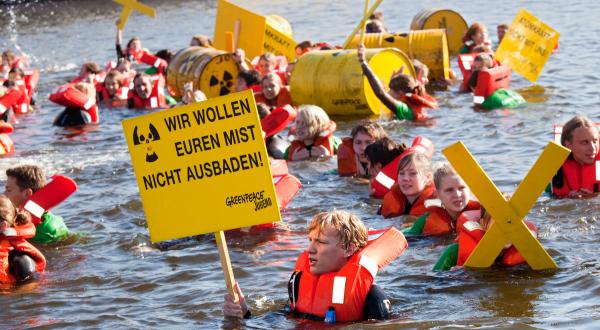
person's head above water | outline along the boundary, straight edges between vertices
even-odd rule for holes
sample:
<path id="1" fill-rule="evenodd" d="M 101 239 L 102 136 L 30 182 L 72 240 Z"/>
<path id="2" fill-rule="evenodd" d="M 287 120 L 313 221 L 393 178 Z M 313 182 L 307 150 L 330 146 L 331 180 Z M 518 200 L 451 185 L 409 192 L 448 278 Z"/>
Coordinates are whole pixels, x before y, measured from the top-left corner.
<path id="1" fill-rule="evenodd" d="M 295 121 L 296 129 L 296 136 L 298 140 L 315 140 L 321 133 L 327 129 L 330 124 L 330 120 L 326 112 L 320 107 L 313 105 L 301 105 L 298 109 Z"/>
<path id="2" fill-rule="evenodd" d="M 431 184 L 432 178 L 432 172 L 430 159 L 425 155 L 421 153 L 412 151 L 401 159 L 398 166 L 397 179 L 400 191 L 411 201 L 416 199 L 427 186 Z"/>
<path id="3" fill-rule="evenodd" d="M 315 275 L 319 275 L 331 272 L 337 272 L 343 267 L 351 256 L 367 244 L 368 236 L 367 228 L 358 217 L 348 212 L 340 210 L 336 210 L 328 212 L 322 212 L 315 215 L 310 223 L 308 227 L 309 246 L 308 247 L 310 271 Z"/>
<path id="4" fill-rule="evenodd" d="M 363 163 L 367 163 L 368 160 L 365 154 L 365 150 L 367 146 L 387 136 L 387 134 L 381 125 L 376 122 L 367 121 L 359 124 L 352 129 L 351 134 L 353 145 L 353 149 L 358 160 Z"/>
<path id="5" fill-rule="evenodd" d="M 34 193 L 46 185 L 46 180 L 43 172 L 40 167 L 33 165 L 21 165 L 19 166 L 13 167 L 6 170 L 7 179 L 6 180 L 4 193 L 16 206 L 20 206 L 26 202 Z"/>
<path id="6" fill-rule="evenodd" d="M 453 218 L 466 207 L 470 197 L 470 190 L 466 184 L 449 163 L 444 162 L 440 164 L 437 164 L 433 173 L 433 179 L 439 199 L 440 199 L 444 207 Z"/>
<path id="7" fill-rule="evenodd" d="M 563 127 L 561 138 L 561 144 L 571 150 L 571 154 L 574 160 L 581 164 L 591 164 L 595 161 L 599 151 L 599 134 L 597 126 L 587 117 L 578 115 L 569 120 Z"/>
<path id="8" fill-rule="evenodd" d="M 7 228 L 11 228 L 17 225 L 23 225 L 30 222 L 30 215 L 27 211 L 17 209 L 10 199 L 4 195 L 0 195 L 0 232 L 4 232 Z"/>
<path id="9" fill-rule="evenodd" d="M 151 78 L 150 76 L 144 73 L 137 73 L 134 79 L 134 90 L 138 96 L 142 98 L 143 99 L 148 99 L 152 93 L 152 89 L 153 87 L 152 83 Z"/>

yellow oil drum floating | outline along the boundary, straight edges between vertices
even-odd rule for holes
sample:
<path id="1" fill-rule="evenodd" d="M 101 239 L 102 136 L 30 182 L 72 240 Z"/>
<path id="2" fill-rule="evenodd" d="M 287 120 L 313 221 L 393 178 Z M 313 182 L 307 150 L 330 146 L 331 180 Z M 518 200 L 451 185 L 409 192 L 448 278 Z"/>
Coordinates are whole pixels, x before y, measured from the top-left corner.
<path id="1" fill-rule="evenodd" d="M 291 96 L 294 104 L 298 105 L 307 104 L 314 104 L 323 108 L 328 114 L 337 115 L 369 115 L 378 114 L 386 108 L 375 95 L 367 79 L 363 74 L 355 49 L 339 50 L 311 51 L 299 58 L 294 68 L 290 83 Z M 366 59 L 369 65 L 386 88 L 393 72 L 404 66 L 404 73 L 415 76 L 414 68 L 409 57 L 398 49 L 366 49 Z"/>
<path id="2" fill-rule="evenodd" d="M 468 27 L 467 23 L 463 17 L 458 13 L 452 10 L 446 9 L 435 8 L 433 9 L 425 9 L 416 14 L 411 23 L 410 28 L 412 30 L 441 29 L 445 29 L 447 35 L 450 55 L 456 55 L 462 46 L 463 45 L 462 38 Z"/>
<path id="3" fill-rule="evenodd" d="M 200 89 L 208 98 L 226 95 L 235 91 L 236 80 L 239 70 L 230 53 L 210 48 L 196 47 L 189 47 L 181 50 L 175 55 L 168 66 L 167 75 L 167 84 L 170 90 L 174 92 L 176 98 L 180 98 L 184 92 L 184 85 L 188 82 L 192 82 L 194 90 Z"/>
<path id="4" fill-rule="evenodd" d="M 441 80 L 449 78 L 450 64 L 447 37 L 444 29 L 431 29 L 430 30 L 414 31 L 407 33 L 399 33 L 395 34 L 385 33 L 373 33 L 365 34 L 364 43 L 367 48 L 397 48 L 404 52 L 411 58 L 419 60 L 428 66 L 430 70 L 429 78 L 433 80 Z M 356 35 L 347 48 L 355 48 L 360 39 L 360 35 Z"/>

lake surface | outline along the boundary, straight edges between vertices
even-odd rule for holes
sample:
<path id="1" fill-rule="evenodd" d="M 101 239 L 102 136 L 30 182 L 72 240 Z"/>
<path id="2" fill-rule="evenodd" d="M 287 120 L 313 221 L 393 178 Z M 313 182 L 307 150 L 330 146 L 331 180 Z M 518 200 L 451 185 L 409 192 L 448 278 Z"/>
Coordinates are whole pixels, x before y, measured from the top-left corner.
<path id="1" fill-rule="evenodd" d="M 274 230 L 253 236 L 231 235 L 227 236 L 235 274 L 256 317 L 242 322 L 222 318 L 222 304 L 225 287 L 213 236 L 207 235 L 160 248 L 150 242 L 140 198 L 120 122 L 141 112 L 124 109 L 102 109 L 100 127 L 80 135 L 51 126 L 53 118 L 63 109 L 47 101 L 47 95 L 76 74 L 82 62 L 90 60 L 103 64 L 114 57 L 115 24 L 121 9 L 111 1 L 35 1 L 19 3 L 4 1 L 0 8 L 4 24 L 0 41 L 2 49 L 20 47 L 42 71 L 37 96 L 39 111 L 22 117 L 13 137 L 17 151 L 14 157 L 0 159 L 1 180 L 7 167 L 31 162 L 42 166 L 48 174 L 61 173 L 76 179 L 80 190 L 55 210 L 77 235 L 63 243 L 41 247 L 48 260 L 48 268 L 37 283 L 5 292 L 0 296 L 2 328 L 260 328 L 264 329 L 324 327 L 318 322 L 290 319 L 278 312 L 287 300 L 287 281 L 298 254 L 306 246 L 305 226 L 316 212 L 338 208 L 356 212 L 370 227 L 402 226 L 402 219 L 385 220 L 375 214 L 380 201 L 368 198 L 366 186 L 354 180 L 329 174 L 336 165 L 335 159 L 290 164 L 290 171 L 303 182 L 302 190 L 283 213 L 283 222 Z M 409 250 L 379 274 L 377 282 L 391 296 L 394 317 L 384 323 L 346 325 L 353 329 L 374 326 L 382 328 L 600 328 L 600 274 L 599 249 L 600 199 L 576 200 L 554 200 L 542 195 L 527 217 L 540 228 L 539 239 L 559 266 L 557 271 L 535 272 L 526 267 L 514 269 L 467 270 L 439 273 L 430 271 L 450 238 L 411 240 Z M 407 31 L 413 16 L 423 8 L 444 7 L 459 11 L 469 23 L 479 21 L 487 25 L 494 40 L 496 24 L 510 23 L 520 7 L 524 7 L 561 33 L 560 48 L 549 60 L 535 86 L 514 73 L 511 87 L 518 90 L 530 102 L 523 109 L 474 112 L 470 95 L 456 93 L 458 86 L 434 93 L 440 104 L 433 126 L 423 127 L 397 121 L 381 122 L 394 139 L 408 144 L 416 134 L 426 136 L 436 144 L 435 161 L 444 160 L 439 150 L 461 139 L 502 191 L 513 192 L 552 136 L 552 123 L 562 123 L 578 113 L 600 122 L 600 98 L 598 92 L 600 57 L 600 3 L 589 1 L 521 1 L 384 1 L 380 8 L 390 31 Z M 290 20 L 297 41 L 308 40 L 341 44 L 359 20 L 365 3 L 355 0 L 334 1 L 240 0 L 239 4 L 263 14 L 278 14 Z M 216 1 L 175 1 L 145 0 L 159 12 L 156 20 L 133 14 L 124 33 L 124 41 L 136 34 L 150 50 L 184 48 L 194 33 L 212 35 L 216 12 Z M 337 136 L 346 136 L 360 118 L 334 118 L 338 124 Z M 198 221 L 212 220 L 198 208 Z"/>

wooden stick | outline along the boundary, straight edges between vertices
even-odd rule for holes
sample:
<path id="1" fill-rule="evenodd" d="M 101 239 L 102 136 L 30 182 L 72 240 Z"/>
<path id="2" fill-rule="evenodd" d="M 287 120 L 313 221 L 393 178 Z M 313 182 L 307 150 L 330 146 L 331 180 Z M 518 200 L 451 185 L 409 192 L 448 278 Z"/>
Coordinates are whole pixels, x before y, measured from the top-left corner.
<path id="1" fill-rule="evenodd" d="M 233 32 L 225 32 L 225 45 L 226 43 L 225 51 L 232 53 L 235 51 L 234 44 L 234 36 Z"/>
<path id="2" fill-rule="evenodd" d="M 351 42 L 353 38 L 361 27 L 365 24 L 366 20 L 371 16 L 379 5 L 383 0 L 376 0 L 375 4 L 371 8 L 355 29 L 352 32 L 348 37 L 344 43 L 342 47 L 342 48 L 346 49 L 347 47 Z"/>
<path id="3" fill-rule="evenodd" d="M 366 14 L 368 14 L 369 6 L 369 0 L 365 0 L 364 16 L 362 22 L 363 23 L 362 25 L 360 37 L 360 44 L 364 44 L 364 40 L 365 34 L 367 17 L 371 16 Z"/>
<path id="4" fill-rule="evenodd" d="M 234 29 L 234 51 L 238 49 L 239 36 L 240 34 L 241 24 L 239 19 L 238 18 L 235 22 Z"/>
<path id="5" fill-rule="evenodd" d="M 224 275 L 227 288 L 230 295 L 234 298 L 234 302 L 239 302 L 239 298 L 234 288 L 235 280 L 229 256 L 224 233 L 223 231 L 215 232 L 216 243 L 219 251 L 220 259 Z"/>

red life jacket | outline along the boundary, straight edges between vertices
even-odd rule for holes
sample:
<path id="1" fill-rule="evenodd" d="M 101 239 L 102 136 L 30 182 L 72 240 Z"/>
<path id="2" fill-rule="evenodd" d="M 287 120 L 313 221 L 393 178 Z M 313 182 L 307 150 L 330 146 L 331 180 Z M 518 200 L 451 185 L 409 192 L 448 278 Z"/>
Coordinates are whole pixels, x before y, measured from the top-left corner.
<path id="1" fill-rule="evenodd" d="M 126 101 L 129 93 L 129 88 L 125 84 L 117 90 L 116 95 L 110 96 L 103 84 L 97 88 L 97 103 L 105 103 L 109 105 L 112 105 L 111 101 Z"/>
<path id="2" fill-rule="evenodd" d="M 12 108 L 15 113 L 24 113 L 21 108 L 24 108 L 26 113 L 30 104 L 27 101 L 26 90 L 19 88 L 10 88 L 0 99 L 0 114 L 3 114 L 7 109 Z"/>
<path id="3" fill-rule="evenodd" d="M 4 78 L 8 78 L 8 73 L 11 69 L 18 68 L 24 69 L 24 65 L 25 61 L 26 63 L 27 57 L 23 56 L 16 56 L 15 61 L 12 65 L 8 65 L 0 64 L 0 72 L 6 72 L 6 77 Z"/>
<path id="4" fill-rule="evenodd" d="M 508 89 L 510 82 L 511 70 L 510 66 L 500 65 L 489 69 L 482 69 L 479 73 L 477 79 L 477 84 L 473 94 L 474 98 L 473 100 L 475 104 L 482 104 L 485 100 L 488 97 L 501 88 Z"/>
<path id="5" fill-rule="evenodd" d="M 77 184 L 71 179 L 62 175 L 54 175 L 51 181 L 43 187 L 35 192 L 22 206 L 22 208 L 31 214 L 31 221 L 36 227 L 41 221 L 42 215 L 48 210 L 58 205 L 77 190 Z"/>
<path id="6" fill-rule="evenodd" d="M 552 181 L 552 194 L 558 197 L 566 197 L 572 191 L 576 191 L 582 188 L 588 189 L 593 192 L 600 192 L 600 153 L 598 153 L 595 160 L 592 164 L 581 164 L 575 160 L 570 156 L 564 163 Z"/>
<path id="7" fill-rule="evenodd" d="M 423 97 L 414 93 L 409 94 L 405 94 L 400 97 L 400 100 L 405 103 L 409 106 L 413 113 L 413 121 L 423 121 L 427 119 L 427 115 L 426 108 L 437 109 L 437 102 L 432 96 Z"/>
<path id="8" fill-rule="evenodd" d="M 12 155 L 15 151 L 14 144 L 12 140 L 8 134 L 13 132 L 14 128 L 11 124 L 6 122 L 0 121 L 0 156 L 5 156 Z M 1 98 L 0 101 L 1 103 Z"/>
<path id="9" fill-rule="evenodd" d="M 25 87 L 26 87 L 29 99 L 33 97 L 35 90 L 39 81 L 39 70 L 37 69 L 24 69 L 24 77 L 23 79 L 25 83 Z"/>
<path id="10" fill-rule="evenodd" d="M 82 110 L 89 114 L 91 123 L 99 123 L 99 115 L 95 97 L 90 97 L 76 88 L 74 84 L 68 83 L 70 84 L 61 85 L 57 91 L 49 96 L 49 100 L 59 105 L 77 108 Z"/>
<path id="11" fill-rule="evenodd" d="M 150 76 L 153 83 L 153 87 L 150 96 L 146 99 L 141 98 L 133 89 L 129 91 L 128 102 L 130 107 L 137 109 L 147 109 L 166 108 L 167 105 L 164 93 L 164 76 L 160 74 Z"/>
<path id="12" fill-rule="evenodd" d="M 292 100 L 289 88 L 289 86 L 282 86 L 278 95 L 275 100 L 270 100 L 266 99 L 266 98 L 262 92 L 262 88 L 261 87 L 260 92 L 256 92 L 256 90 L 254 95 L 256 103 L 262 103 L 272 108 L 281 107 L 288 105 L 292 105 Z"/>
<path id="13" fill-rule="evenodd" d="M 286 128 L 289 124 L 295 120 L 297 114 L 295 109 L 289 104 L 282 107 L 275 108 L 270 114 L 265 117 L 261 120 L 261 125 L 262 129 L 265 133 L 265 139 L 276 134 Z"/>
<path id="14" fill-rule="evenodd" d="M 293 312 L 300 316 L 309 316 L 323 319 L 330 306 L 334 308 L 337 322 L 344 322 L 359 321 L 364 319 L 364 306 L 367 295 L 370 290 L 378 271 L 395 259 L 407 248 L 408 244 L 404 236 L 396 229 L 392 227 L 375 239 L 368 242 L 366 246 L 354 254 L 339 271 L 318 275 L 314 275 L 310 272 L 309 257 L 308 251 L 304 251 L 298 258 L 292 278 L 291 283 L 295 283 L 295 277 L 300 276 L 297 297 L 295 288 L 290 289 L 290 306 Z"/>
<path id="15" fill-rule="evenodd" d="M 336 128 L 336 124 L 334 121 L 330 120 L 328 128 L 320 134 L 318 138 L 314 142 L 312 146 L 324 146 L 328 150 L 330 155 L 335 155 L 335 149 L 333 133 Z M 303 141 L 296 140 L 291 143 L 289 148 L 288 155 L 288 160 L 291 160 L 294 153 L 302 149 L 307 147 Z"/>
<path id="16" fill-rule="evenodd" d="M 426 186 L 417 199 L 412 204 L 409 209 L 407 203 L 407 198 L 400 190 L 399 186 L 396 182 L 392 187 L 390 191 L 385 194 L 381 210 L 381 215 L 385 218 L 397 217 L 401 215 L 422 216 L 427 210 L 425 206 L 425 201 L 436 197 L 436 192 L 433 183 Z"/>
<path id="17" fill-rule="evenodd" d="M 7 284 L 14 284 L 16 280 L 13 275 L 9 273 L 9 253 L 13 250 L 24 252 L 32 258 L 36 264 L 36 268 L 38 272 L 43 272 L 45 268 L 46 262 L 45 258 L 41 252 L 23 238 L 21 237 L 14 237 L 4 237 L 0 238 L 0 283 Z"/>
<path id="18" fill-rule="evenodd" d="M 458 220 L 461 214 L 465 212 L 465 211 L 480 210 L 481 206 L 479 202 L 471 199 L 466 206 L 457 216 L 456 223 L 444 207 L 434 206 L 427 207 L 426 211 L 430 213 L 426 219 L 426 222 L 422 232 L 423 235 L 432 235 L 430 236 L 450 234 L 454 232 L 458 232 L 459 225 Z"/>
<path id="19" fill-rule="evenodd" d="M 155 67 L 158 71 L 158 73 L 163 74 L 166 72 L 166 68 L 168 64 L 165 60 L 158 57 L 154 55 L 149 52 L 144 50 L 145 51 L 141 51 L 139 57 L 138 61 L 145 64 Z"/>
<path id="20" fill-rule="evenodd" d="M 352 176 L 358 174 L 357 162 L 356 154 L 353 148 L 353 139 L 350 137 L 346 137 L 342 139 L 342 144 L 338 148 L 337 156 L 338 172 L 339 176 Z"/>
<path id="21" fill-rule="evenodd" d="M 431 158 L 435 149 L 434 144 L 428 139 L 417 135 L 412 142 L 412 146 L 387 165 L 383 167 L 381 171 L 377 174 L 375 178 L 371 180 L 371 196 L 377 198 L 382 198 L 397 181 L 398 165 L 401 159 L 413 151 L 422 153 Z"/>
<path id="22" fill-rule="evenodd" d="M 478 243 L 483 237 L 485 233 L 479 222 L 473 221 L 466 221 L 463 225 L 461 230 L 458 235 L 458 254 L 457 265 L 462 266 L 474 250 Z M 514 266 L 525 262 L 524 258 L 523 258 L 515 247 L 512 245 L 502 253 L 501 264 L 507 266 Z M 531 222 L 524 220 L 525 223 L 531 232 L 537 236 L 537 228 Z"/>

